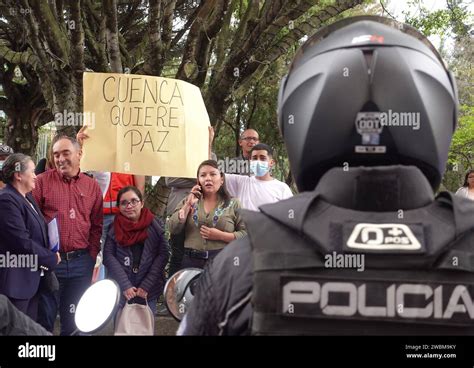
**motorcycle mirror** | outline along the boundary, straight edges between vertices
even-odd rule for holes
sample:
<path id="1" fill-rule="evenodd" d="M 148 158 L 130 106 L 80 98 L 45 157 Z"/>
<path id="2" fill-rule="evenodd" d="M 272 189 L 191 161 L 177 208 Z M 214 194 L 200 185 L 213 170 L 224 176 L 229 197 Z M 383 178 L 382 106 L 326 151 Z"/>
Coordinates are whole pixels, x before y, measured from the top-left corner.
<path id="1" fill-rule="evenodd" d="M 164 299 L 166 307 L 170 313 L 177 321 L 181 321 L 188 309 L 194 297 L 194 284 L 199 278 L 203 270 L 198 268 L 186 268 L 177 272 L 170 277 L 167 282 L 164 289 Z"/>
<path id="2" fill-rule="evenodd" d="M 108 323 L 110 319 L 114 316 L 119 304 L 120 298 L 120 287 L 114 280 L 104 279 L 93 284 L 88 288 L 82 296 L 77 305 L 75 313 L 75 323 L 77 328 L 76 332 L 91 333 L 91 334 L 99 330 Z"/>

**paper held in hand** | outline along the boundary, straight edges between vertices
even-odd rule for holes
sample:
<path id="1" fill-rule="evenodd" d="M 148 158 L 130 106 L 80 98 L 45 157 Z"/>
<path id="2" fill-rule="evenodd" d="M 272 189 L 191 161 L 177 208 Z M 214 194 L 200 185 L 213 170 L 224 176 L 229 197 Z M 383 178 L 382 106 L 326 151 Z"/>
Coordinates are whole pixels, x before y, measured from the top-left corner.
<path id="1" fill-rule="evenodd" d="M 50 222 L 48 224 L 48 231 L 49 245 L 49 249 L 54 252 L 58 252 L 59 250 L 59 243 L 60 243 L 58 227 L 56 218 L 55 218 Z"/>

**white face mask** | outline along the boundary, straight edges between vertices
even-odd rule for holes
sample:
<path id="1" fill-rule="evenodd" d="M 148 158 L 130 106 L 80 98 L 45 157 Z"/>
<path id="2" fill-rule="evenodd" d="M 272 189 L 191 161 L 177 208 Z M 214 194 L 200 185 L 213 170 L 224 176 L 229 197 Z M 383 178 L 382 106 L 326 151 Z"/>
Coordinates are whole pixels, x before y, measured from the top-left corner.
<path id="1" fill-rule="evenodd" d="M 269 168 L 269 163 L 265 161 L 253 160 L 255 161 L 250 161 L 250 169 L 254 174 L 255 176 L 260 177 L 265 176 L 268 171 L 269 171 L 270 167 Z"/>

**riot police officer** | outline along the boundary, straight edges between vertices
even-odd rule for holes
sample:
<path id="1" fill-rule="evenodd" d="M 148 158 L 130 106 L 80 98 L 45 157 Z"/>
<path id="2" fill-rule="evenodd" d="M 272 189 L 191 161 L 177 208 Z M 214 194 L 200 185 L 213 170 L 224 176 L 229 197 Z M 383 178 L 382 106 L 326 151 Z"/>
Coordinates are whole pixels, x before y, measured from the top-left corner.
<path id="1" fill-rule="evenodd" d="M 292 171 L 301 194 L 284 201 L 260 207 L 260 212 L 245 212 L 245 219 L 249 236 L 231 243 L 207 268 L 197 284 L 195 298 L 177 334 L 221 335 L 252 334 L 404 334 L 472 334 L 474 315 L 474 251 L 471 246 L 474 208 L 467 200 L 444 193 L 434 196 L 445 170 L 450 142 L 457 123 L 457 93 L 454 79 L 431 43 L 415 29 L 385 18 L 364 16 L 341 20 L 320 30 L 300 48 L 280 89 L 278 109 L 280 129 L 287 148 Z"/>

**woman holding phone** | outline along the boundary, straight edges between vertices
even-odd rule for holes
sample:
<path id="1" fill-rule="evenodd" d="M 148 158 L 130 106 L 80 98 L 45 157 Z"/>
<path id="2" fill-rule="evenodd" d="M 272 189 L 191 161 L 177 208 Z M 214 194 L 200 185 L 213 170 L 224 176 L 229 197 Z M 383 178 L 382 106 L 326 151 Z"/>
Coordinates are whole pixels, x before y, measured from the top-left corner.
<path id="1" fill-rule="evenodd" d="M 184 227 L 185 235 L 185 252 L 181 268 L 194 267 L 203 268 L 208 259 L 215 257 L 224 246 L 235 239 L 240 238 L 246 235 L 246 229 L 240 213 L 241 203 L 235 198 L 231 198 L 225 187 L 225 176 L 218 168 L 217 162 L 213 160 L 206 160 L 199 165 L 197 173 L 197 183 L 191 190 L 190 194 L 178 205 L 170 219 L 169 226 L 171 234 L 180 233 Z"/>

